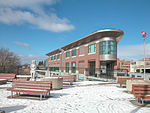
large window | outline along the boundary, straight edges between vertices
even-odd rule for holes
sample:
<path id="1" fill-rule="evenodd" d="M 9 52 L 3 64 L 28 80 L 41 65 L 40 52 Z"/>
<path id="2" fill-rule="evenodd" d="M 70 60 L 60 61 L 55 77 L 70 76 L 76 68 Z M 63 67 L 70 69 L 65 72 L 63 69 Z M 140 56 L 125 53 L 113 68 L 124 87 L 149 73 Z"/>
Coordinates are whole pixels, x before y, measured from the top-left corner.
<path id="1" fill-rule="evenodd" d="M 66 57 L 69 58 L 70 56 L 70 52 L 68 52 L 70 51 L 66 52 Z"/>
<path id="2" fill-rule="evenodd" d="M 72 63 L 72 73 L 76 73 L 76 63 Z"/>
<path id="3" fill-rule="evenodd" d="M 58 61 L 60 58 L 60 54 L 58 54 L 57 57 Z"/>
<path id="4" fill-rule="evenodd" d="M 69 63 L 66 63 L 66 72 L 70 73 L 69 72 Z"/>
<path id="5" fill-rule="evenodd" d="M 76 56 L 76 49 L 75 49 L 73 50 L 72 51 L 72 56 Z"/>
<path id="6" fill-rule="evenodd" d="M 99 45 L 100 49 L 100 55 L 110 54 L 115 55 L 116 53 L 116 41 L 110 40 L 112 41 L 104 41 L 100 42 L 100 47 Z"/>
<path id="7" fill-rule="evenodd" d="M 92 44 L 88 46 L 88 53 L 91 53 L 96 52 L 96 44 Z"/>

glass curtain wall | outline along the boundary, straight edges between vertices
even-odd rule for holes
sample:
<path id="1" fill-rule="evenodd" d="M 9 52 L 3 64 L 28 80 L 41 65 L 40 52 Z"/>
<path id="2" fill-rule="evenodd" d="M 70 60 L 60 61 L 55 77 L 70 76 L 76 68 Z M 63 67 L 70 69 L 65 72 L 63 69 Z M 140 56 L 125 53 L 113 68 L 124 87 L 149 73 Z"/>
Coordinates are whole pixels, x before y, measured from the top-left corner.
<path id="1" fill-rule="evenodd" d="M 112 55 L 116 55 L 116 50 L 117 52 L 116 47 L 116 41 L 111 40 L 109 41 L 104 41 L 100 42 L 100 55 L 111 54 Z"/>

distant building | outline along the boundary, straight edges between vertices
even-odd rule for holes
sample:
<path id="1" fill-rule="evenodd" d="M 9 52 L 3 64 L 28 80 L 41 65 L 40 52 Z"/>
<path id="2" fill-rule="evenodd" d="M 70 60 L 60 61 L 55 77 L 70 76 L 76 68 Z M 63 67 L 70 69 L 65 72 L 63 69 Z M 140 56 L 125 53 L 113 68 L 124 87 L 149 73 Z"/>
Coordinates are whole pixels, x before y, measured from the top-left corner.
<path id="1" fill-rule="evenodd" d="M 144 73 L 144 59 L 136 61 L 132 61 L 130 64 L 130 72 L 140 73 Z M 145 71 L 146 73 L 150 73 L 150 58 L 146 58 L 145 61 Z"/>
<path id="2" fill-rule="evenodd" d="M 124 60 L 125 59 L 122 60 L 118 58 L 117 61 L 117 70 L 128 71 L 129 73 L 130 69 L 130 61 Z"/>
<path id="3" fill-rule="evenodd" d="M 59 49 L 57 49 L 46 54 L 48 57 L 49 55 L 48 62 L 48 66 L 51 72 L 65 74 L 76 74 L 84 76 L 88 76 L 101 77 L 106 74 L 111 77 L 114 76 L 114 67 L 116 66 L 117 62 L 117 45 L 124 34 L 123 31 L 114 29 L 103 29 L 105 30 L 100 30 L 92 33 L 78 40 L 64 46 Z M 111 74 L 110 72 L 111 70 Z"/>
<path id="4" fill-rule="evenodd" d="M 132 77 L 137 78 L 144 78 L 144 60 L 143 59 L 141 60 L 136 61 L 132 60 L 130 64 L 130 71 L 129 75 Z M 145 78 L 146 80 L 150 80 L 150 58 L 146 58 L 145 61 Z"/>

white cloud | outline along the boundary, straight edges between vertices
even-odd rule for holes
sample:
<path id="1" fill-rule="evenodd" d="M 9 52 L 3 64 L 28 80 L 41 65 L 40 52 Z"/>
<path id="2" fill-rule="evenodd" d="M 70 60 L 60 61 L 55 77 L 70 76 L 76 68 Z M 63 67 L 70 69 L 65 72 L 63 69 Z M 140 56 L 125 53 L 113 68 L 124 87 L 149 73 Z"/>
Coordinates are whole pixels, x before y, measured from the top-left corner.
<path id="1" fill-rule="evenodd" d="M 122 46 L 118 46 L 118 57 L 121 58 L 130 59 L 140 57 L 138 58 L 143 58 L 144 56 L 144 47 L 141 43 L 141 45 L 132 45 Z M 150 57 L 150 44 L 146 44 L 145 48 L 146 52 L 146 57 Z"/>
<path id="2" fill-rule="evenodd" d="M 12 7 L 28 7 L 35 6 L 43 4 L 47 4 L 50 5 L 56 2 L 57 1 L 59 0 L 0 0 L 0 6 L 5 6 L 9 7 L 7 6 Z"/>
<path id="3" fill-rule="evenodd" d="M 29 44 L 16 41 L 12 43 L 14 43 L 14 44 L 25 47 L 29 47 Z"/>
<path id="4" fill-rule="evenodd" d="M 31 55 L 18 55 L 20 59 L 22 65 L 23 64 L 31 64 L 32 62 L 32 60 L 36 60 L 37 63 L 40 61 L 46 60 L 48 58 L 45 56 L 40 56 L 29 54 Z"/>
<path id="5" fill-rule="evenodd" d="M 48 5 L 49 6 L 57 1 L 58 0 L 29 0 L 31 1 L 25 0 L 1 0 L 0 3 L 0 21 L 1 23 L 10 24 L 8 25 L 14 24 L 21 25 L 26 23 L 30 24 L 35 27 L 39 29 L 42 29 L 54 32 L 61 32 L 70 30 L 74 29 L 74 26 L 70 24 L 68 19 L 64 18 L 61 18 L 57 17 L 57 15 L 49 11 L 48 13 L 45 12 L 43 8 L 44 5 Z"/>

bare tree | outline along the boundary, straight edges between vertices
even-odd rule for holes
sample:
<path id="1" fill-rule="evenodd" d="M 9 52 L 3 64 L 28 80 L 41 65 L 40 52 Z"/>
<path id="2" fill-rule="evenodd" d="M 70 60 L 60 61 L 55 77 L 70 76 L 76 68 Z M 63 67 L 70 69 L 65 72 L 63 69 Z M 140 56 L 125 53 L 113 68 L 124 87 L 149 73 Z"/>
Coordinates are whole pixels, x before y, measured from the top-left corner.
<path id="1" fill-rule="evenodd" d="M 1 48 L 0 51 L 0 72 L 7 73 L 17 73 L 18 66 L 20 65 L 19 57 L 12 52 L 11 52 L 7 49 Z"/>

